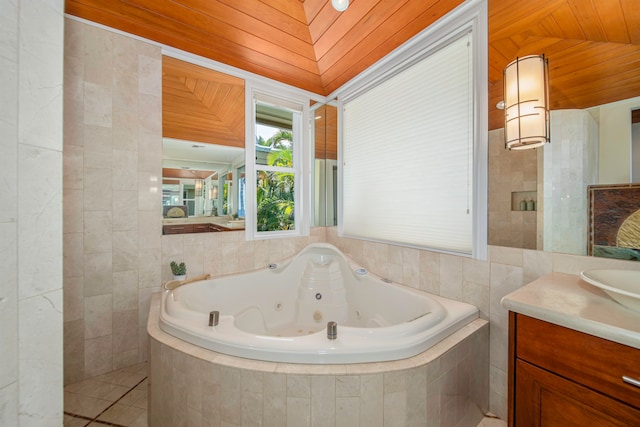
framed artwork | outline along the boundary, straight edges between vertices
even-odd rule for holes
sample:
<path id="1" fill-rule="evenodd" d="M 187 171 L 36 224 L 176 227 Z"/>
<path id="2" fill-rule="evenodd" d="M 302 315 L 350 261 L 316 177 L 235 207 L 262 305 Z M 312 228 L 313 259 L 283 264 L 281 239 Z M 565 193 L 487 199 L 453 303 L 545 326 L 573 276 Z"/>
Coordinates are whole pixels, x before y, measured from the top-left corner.
<path id="1" fill-rule="evenodd" d="M 614 185 L 588 185 L 589 219 L 589 235 L 588 254 L 595 256 L 631 260 L 640 260 L 640 184 L 618 184 Z"/>

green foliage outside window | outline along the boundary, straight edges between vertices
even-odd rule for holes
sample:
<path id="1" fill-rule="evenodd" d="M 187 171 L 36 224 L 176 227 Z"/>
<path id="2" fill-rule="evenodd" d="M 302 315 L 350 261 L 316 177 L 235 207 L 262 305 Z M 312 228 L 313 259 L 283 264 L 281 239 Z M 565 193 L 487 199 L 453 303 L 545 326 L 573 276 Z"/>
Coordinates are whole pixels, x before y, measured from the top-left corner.
<path id="1" fill-rule="evenodd" d="M 293 230 L 295 226 L 294 221 L 294 172 L 285 171 L 271 171 L 257 170 L 257 231 Z M 281 130 L 266 141 L 258 141 L 258 145 L 269 146 L 271 150 L 267 157 L 267 165 L 276 167 L 293 168 L 292 135 L 290 131 Z"/>

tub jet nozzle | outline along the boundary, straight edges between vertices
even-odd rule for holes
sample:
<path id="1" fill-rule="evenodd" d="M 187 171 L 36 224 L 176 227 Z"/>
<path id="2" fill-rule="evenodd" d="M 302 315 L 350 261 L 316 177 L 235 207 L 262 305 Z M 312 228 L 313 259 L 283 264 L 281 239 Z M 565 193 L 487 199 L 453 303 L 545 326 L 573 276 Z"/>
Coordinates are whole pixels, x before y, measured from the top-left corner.
<path id="1" fill-rule="evenodd" d="M 217 326 L 219 322 L 219 311 L 211 311 L 209 314 L 209 326 L 211 327 L 213 326 Z"/>
<path id="2" fill-rule="evenodd" d="M 337 324 L 335 321 L 331 321 L 327 323 L 327 338 L 331 340 L 333 340 L 337 338 Z"/>

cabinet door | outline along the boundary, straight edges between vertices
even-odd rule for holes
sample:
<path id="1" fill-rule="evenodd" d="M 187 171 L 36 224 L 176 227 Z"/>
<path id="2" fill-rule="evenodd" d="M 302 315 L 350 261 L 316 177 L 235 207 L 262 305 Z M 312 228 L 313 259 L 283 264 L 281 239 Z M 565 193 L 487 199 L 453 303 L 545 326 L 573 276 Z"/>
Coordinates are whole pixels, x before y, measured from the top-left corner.
<path id="1" fill-rule="evenodd" d="M 515 427 L 588 427 L 640 426 L 640 410 L 622 403 L 590 389 L 577 384 L 521 360 L 516 360 L 515 407 Z"/>
<path id="2" fill-rule="evenodd" d="M 210 225 L 208 224 L 194 224 L 193 228 L 193 232 L 195 233 L 208 232 L 210 231 Z"/>
<path id="3" fill-rule="evenodd" d="M 192 233 L 193 231 L 193 225 L 189 224 L 184 224 L 186 225 L 165 225 L 163 228 L 163 234 L 167 235 L 168 234 L 175 234 Z"/>
<path id="4" fill-rule="evenodd" d="M 640 408 L 640 389 L 622 381 L 623 375 L 635 378 L 640 377 L 640 350 L 547 322 L 518 314 L 516 318 L 517 339 L 515 357 L 539 367 L 616 399 L 632 406 Z"/>

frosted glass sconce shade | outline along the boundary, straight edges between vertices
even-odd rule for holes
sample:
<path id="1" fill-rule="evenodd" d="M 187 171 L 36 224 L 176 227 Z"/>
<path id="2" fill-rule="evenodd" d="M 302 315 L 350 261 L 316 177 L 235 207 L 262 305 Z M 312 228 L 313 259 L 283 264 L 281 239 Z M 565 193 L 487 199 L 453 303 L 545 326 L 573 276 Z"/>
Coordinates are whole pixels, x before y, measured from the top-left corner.
<path id="1" fill-rule="evenodd" d="M 197 179 L 196 178 L 194 188 L 195 186 L 195 195 L 196 197 L 204 195 L 203 194 L 203 180 L 199 179 Z"/>
<path id="2" fill-rule="evenodd" d="M 515 60 L 508 64 L 503 73 L 504 88 L 505 122 L 505 147 L 514 150 L 519 150 L 540 147 L 549 141 L 550 136 L 549 125 L 548 72 L 548 61 L 544 56 L 530 55 Z"/>
<path id="3" fill-rule="evenodd" d="M 348 8 L 349 4 L 349 0 L 331 0 L 332 5 L 337 11 L 342 12 L 346 10 Z"/>

